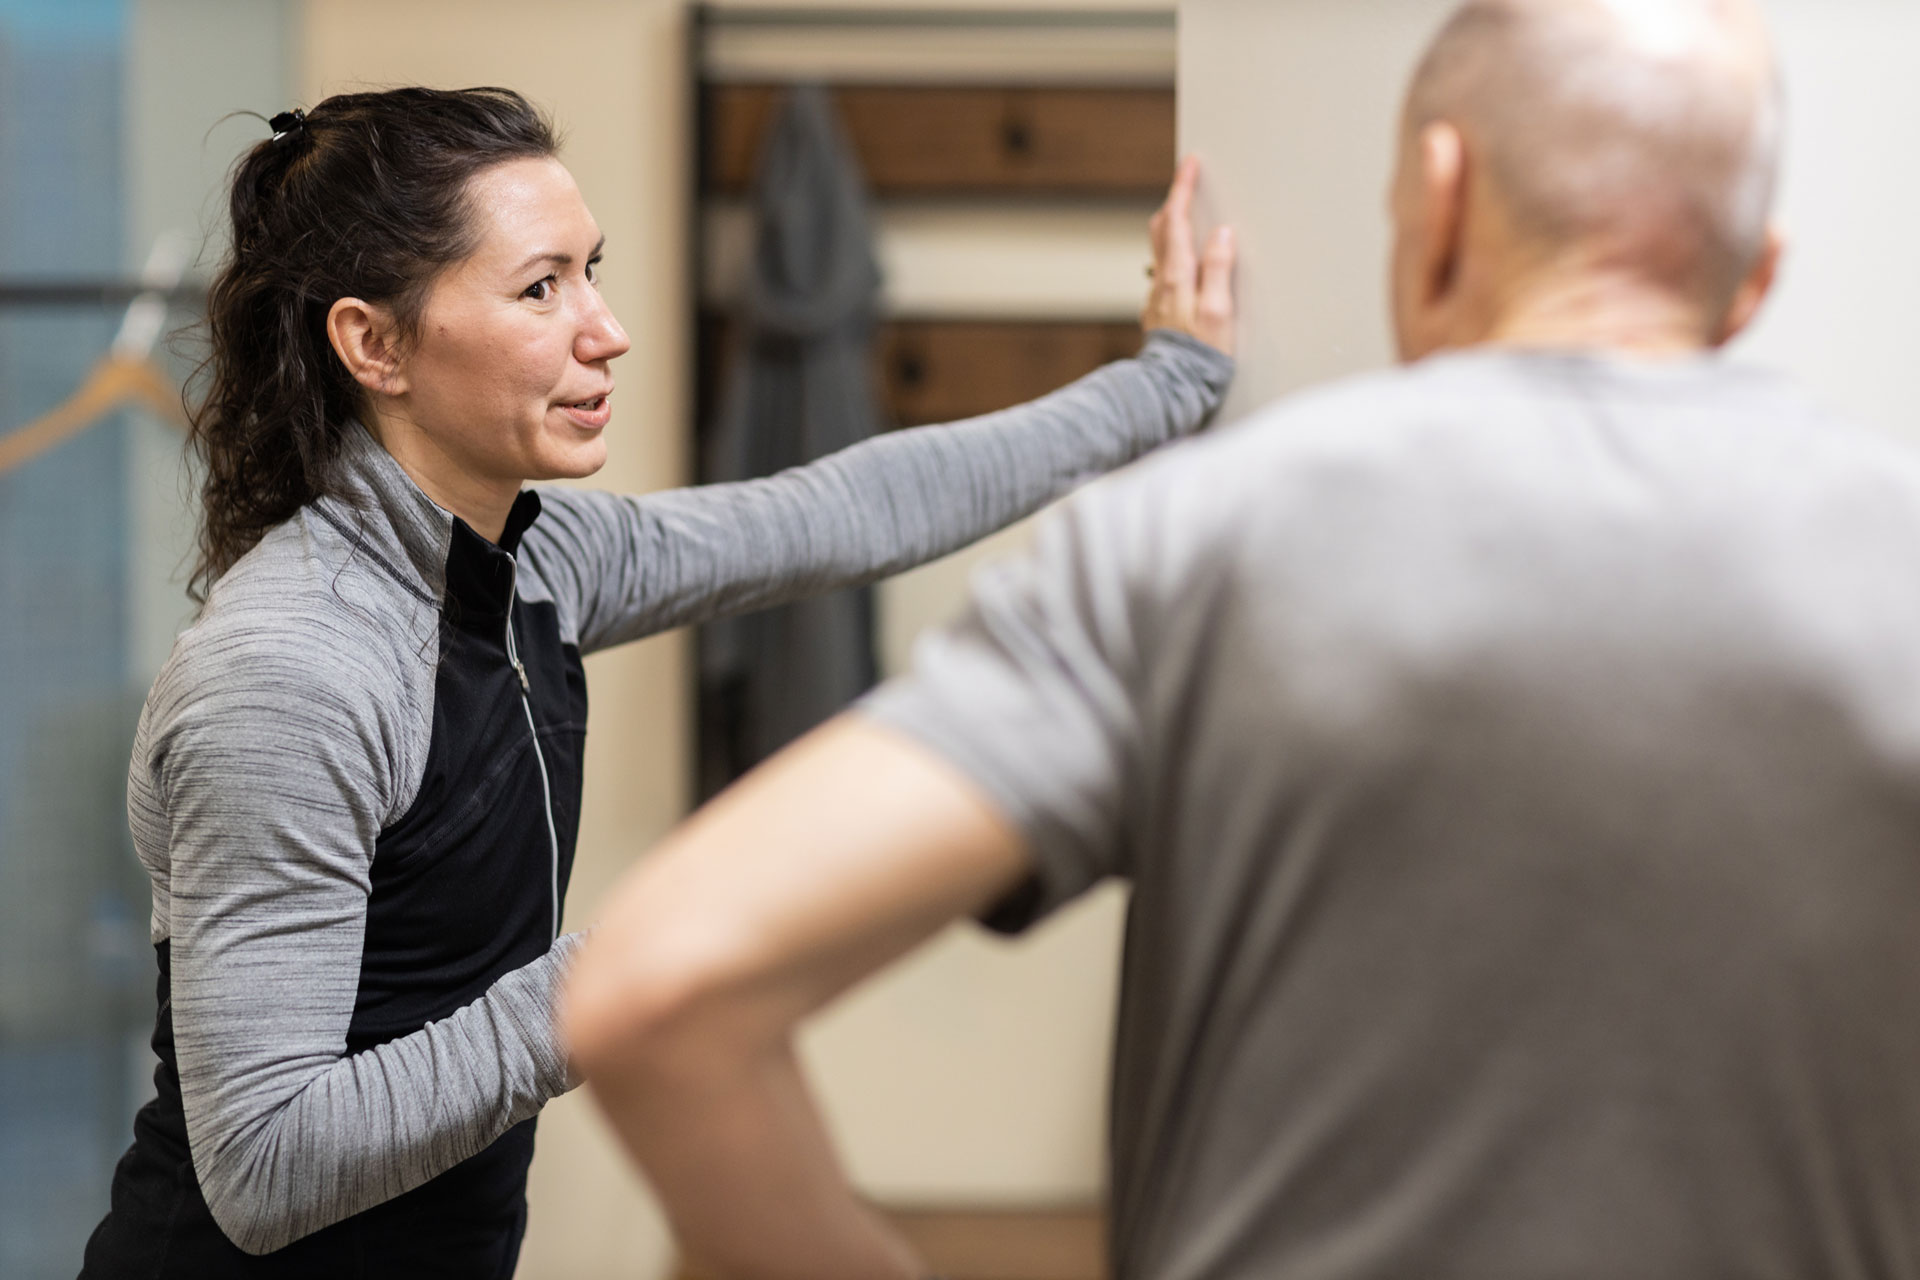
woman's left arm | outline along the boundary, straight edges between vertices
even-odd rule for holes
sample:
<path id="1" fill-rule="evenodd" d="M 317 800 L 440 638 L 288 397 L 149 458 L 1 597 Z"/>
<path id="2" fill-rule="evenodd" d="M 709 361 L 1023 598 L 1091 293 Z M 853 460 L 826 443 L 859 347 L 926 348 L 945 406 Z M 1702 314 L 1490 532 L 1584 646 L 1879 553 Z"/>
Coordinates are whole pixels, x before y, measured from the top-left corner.
<path id="1" fill-rule="evenodd" d="M 546 511 L 526 545 L 542 556 L 541 575 L 576 606 L 580 646 L 589 651 L 661 631 L 865 583 L 943 556 L 1031 513 L 1078 484 L 1200 426 L 1217 408 L 1233 375 L 1233 241 L 1222 229 L 1196 254 L 1189 212 L 1199 171 L 1189 160 L 1152 225 L 1155 256 L 1154 286 L 1141 318 L 1149 337 L 1139 357 L 1115 362 L 1040 400 L 963 422 L 890 433 L 769 478 L 627 497 L 576 490 L 543 490 Z"/>

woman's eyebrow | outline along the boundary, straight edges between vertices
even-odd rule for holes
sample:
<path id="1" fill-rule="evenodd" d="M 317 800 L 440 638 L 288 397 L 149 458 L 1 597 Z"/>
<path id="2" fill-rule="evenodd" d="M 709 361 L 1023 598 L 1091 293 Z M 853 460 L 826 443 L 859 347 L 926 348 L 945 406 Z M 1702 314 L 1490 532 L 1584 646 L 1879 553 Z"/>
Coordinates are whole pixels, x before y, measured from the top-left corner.
<path id="1" fill-rule="evenodd" d="M 548 250 L 534 253 L 515 269 L 515 275 L 523 272 L 540 263 L 549 262 L 560 267 L 570 266 L 574 261 L 573 256 L 565 252 Z M 604 234 L 588 254 L 588 260 L 592 261 L 601 257 L 606 241 Z"/>

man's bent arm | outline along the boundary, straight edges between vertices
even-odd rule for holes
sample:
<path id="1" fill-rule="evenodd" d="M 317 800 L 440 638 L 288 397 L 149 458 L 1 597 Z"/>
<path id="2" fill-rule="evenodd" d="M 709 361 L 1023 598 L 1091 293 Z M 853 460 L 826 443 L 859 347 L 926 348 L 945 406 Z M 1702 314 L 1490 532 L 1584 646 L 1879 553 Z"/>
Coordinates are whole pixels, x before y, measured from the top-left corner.
<path id="1" fill-rule="evenodd" d="M 680 827 L 618 887 L 603 922 L 582 951 L 561 1010 L 567 1041 L 625 1146 L 650 1176 L 686 1251 L 729 1276 L 894 1280 L 921 1270 L 907 1245 L 854 1196 L 792 1053 L 794 1027 L 833 996 L 1011 888 L 1028 870 L 1022 838 L 968 779 L 923 747 L 853 716 L 842 716 L 774 759 Z"/>

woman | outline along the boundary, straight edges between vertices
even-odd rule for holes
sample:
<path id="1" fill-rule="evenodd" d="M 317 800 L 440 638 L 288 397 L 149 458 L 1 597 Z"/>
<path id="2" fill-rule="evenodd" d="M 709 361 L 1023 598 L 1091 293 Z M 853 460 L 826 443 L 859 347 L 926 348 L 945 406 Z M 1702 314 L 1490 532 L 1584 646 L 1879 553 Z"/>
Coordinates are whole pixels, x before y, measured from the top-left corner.
<path id="1" fill-rule="evenodd" d="M 594 285 L 602 241 L 543 120 L 509 90 L 406 90 L 329 98 L 304 117 L 289 112 L 236 169 L 231 198 L 233 250 L 210 294 L 211 378 L 192 436 L 206 474 L 197 588 L 204 605 L 151 691 L 136 740 L 128 794 L 135 843 L 152 880 L 159 975 L 157 1099 L 142 1110 L 86 1260 L 86 1276 L 510 1276 L 523 1232 L 534 1114 L 571 1084 L 550 1001 L 576 939 L 557 934 L 577 826 L 587 702 L 581 655 L 650 633 L 880 577 L 942 554 L 1027 513 L 1072 483 L 1200 424 L 1228 380 L 1230 243 L 1214 243 L 1203 274 L 1189 245 L 1190 166 L 1156 224 L 1157 271 L 1146 350 L 1035 404 L 956 426 L 894 434 L 770 480 L 632 498 L 524 484 L 592 475 L 605 461 L 612 361 L 630 345 Z"/>

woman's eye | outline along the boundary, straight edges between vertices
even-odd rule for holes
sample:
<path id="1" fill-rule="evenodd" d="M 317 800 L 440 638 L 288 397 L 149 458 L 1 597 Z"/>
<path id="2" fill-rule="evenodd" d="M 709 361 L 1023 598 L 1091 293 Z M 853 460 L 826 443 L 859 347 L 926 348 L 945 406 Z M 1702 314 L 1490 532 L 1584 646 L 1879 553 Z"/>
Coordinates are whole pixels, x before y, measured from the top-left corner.
<path id="1" fill-rule="evenodd" d="M 525 290 L 523 295 L 537 301 L 545 301 L 550 298 L 556 283 L 555 278 L 551 275 L 536 282 Z"/>
<path id="2" fill-rule="evenodd" d="M 599 279 L 599 262 L 597 260 L 587 263 L 585 274 L 588 283 L 597 284 Z"/>

